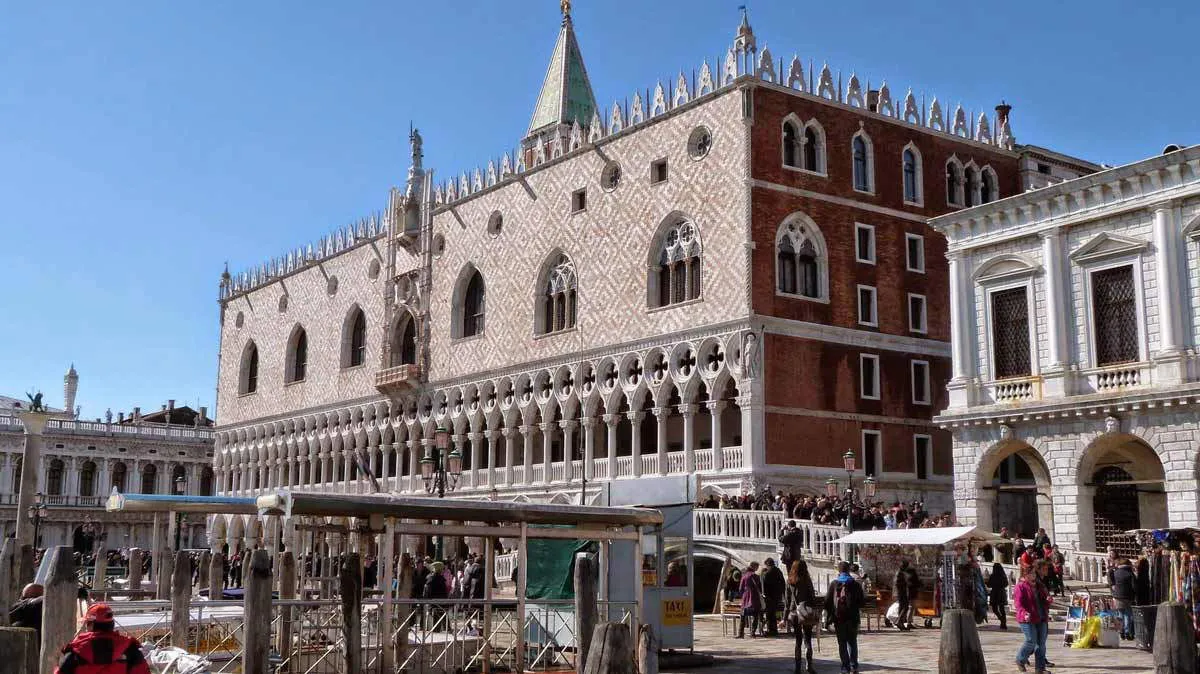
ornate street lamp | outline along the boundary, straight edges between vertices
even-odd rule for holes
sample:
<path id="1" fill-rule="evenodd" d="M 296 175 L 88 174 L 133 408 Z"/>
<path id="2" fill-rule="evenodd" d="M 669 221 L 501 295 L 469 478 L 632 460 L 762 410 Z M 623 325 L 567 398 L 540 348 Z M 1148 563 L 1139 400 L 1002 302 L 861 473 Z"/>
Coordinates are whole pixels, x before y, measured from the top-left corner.
<path id="1" fill-rule="evenodd" d="M 462 473 L 462 454 L 457 448 L 448 452 L 450 440 L 450 431 L 440 426 L 436 429 L 434 446 L 428 450 L 421 460 L 421 474 L 427 493 L 434 494 L 443 499 L 446 492 L 454 490 Z M 441 558 L 443 536 L 437 536 L 436 557 Z"/>
<path id="2" fill-rule="evenodd" d="M 41 521 L 48 517 L 48 509 L 44 502 L 44 496 L 42 492 L 37 492 L 35 496 L 35 503 L 28 508 L 27 516 L 32 521 L 34 529 L 34 544 L 36 548 L 40 545 L 40 529 Z"/>
<path id="3" fill-rule="evenodd" d="M 864 482 L 864 493 L 868 499 L 872 499 L 875 497 L 877 484 L 874 477 L 867 477 Z"/>
<path id="4" fill-rule="evenodd" d="M 827 497 L 832 498 L 838 495 L 838 483 L 836 479 L 830 476 L 825 483 L 825 493 Z"/>
<path id="5" fill-rule="evenodd" d="M 184 518 L 181 512 L 176 511 L 174 514 L 175 518 L 175 531 L 174 550 L 177 551 L 181 549 L 182 530 L 184 525 Z M 186 491 L 186 480 L 183 475 L 179 475 L 174 481 L 173 486 L 175 495 L 180 496 L 184 495 Z"/>

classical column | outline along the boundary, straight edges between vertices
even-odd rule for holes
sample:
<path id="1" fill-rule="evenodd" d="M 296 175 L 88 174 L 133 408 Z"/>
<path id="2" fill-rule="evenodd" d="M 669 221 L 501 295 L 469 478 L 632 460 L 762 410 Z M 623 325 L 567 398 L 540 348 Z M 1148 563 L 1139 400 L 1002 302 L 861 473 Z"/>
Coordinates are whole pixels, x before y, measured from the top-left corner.
<path id="1" fill-rule="evenodd" d="M 524 472 L 523 483 L 528 484 L 533 484 L 532 467 L 533 443 L 531 432 L 534 426 L 530 425 L 522 425 L 520 428 L 523 439 L 523 460 Z"/>
<path id="2" fill-rule="evenodd" d="M 472 449 L 466 446 L 468 437 L 464 434 L 454 434 L 452 437 L 452 449 L 457 449 L 463 459 L 462 465 L 470 467 L 464 469 L 464 476 L 461 478 L 463 487 L 468 486 L 469 480 L 466 479 L 475 467 Z M 443 457 L 444 462 L 447 457 Z"/>
<path id="3" fill-rule="evenodd" d="M 556 425 L 552 422 L 546 422 L 539 425 L 543 433 L 543 450 L 544 482 L 549 484 L 552 480 L 552 454 L 553 432 Z"/>
<path id="4" fill-rule="evenodd" d="M 620 420 L 620 414 L 604 414 L 602 418 L 606 426 L 606 440 L 608 479 L 614 481 L 617 477 L 617 457 L 618 435 L 618 427 Z"/>
<path id="5" fill-rule="evenodd" d="M 713 470 L 720 471 L 724 469 L 724 462 L 722 442 L 722 413 L 728 404 L 724 401 L 720 400 L 706 402 L 706 405 L 710 413 L 711 425 L 711 444 L 713 455 Z"/>
<path id="6" fill-rule="evenodd" d="M 1159 362 L 1158 369 L 1166 381 L 1179 382 L 1183 377 L 1180 359 L 1183 349 L 1182 327 L 1183 323 L 1182 307 L 1185 303 L 1180 299 L 1186 296 L 1184 281 L 1180 278 L 1178 245 L 1180 237 L 1176 223 L 1177 206 L 1169 204 L 1161 204 L 1154 208 L 1153 229 L 1156 252 L 1156 269 L 1160 325 L 1159 348 L 1153 359 Z"/>
<path id="7" fill-rule="evenodd" d="M 696 471 L 695 450 L 694 416 L 697 409 L 697 405 L 693 404 L 680 405 L 678 409 L 682 417 L 683 423 L 684 469 L 686 474 L 691 474 Z"/>
<path id="8" fill-rule="evenodd" d="M 951 316 L 952 366 L 952 379 L 947 386 L 951 408 L 967 407 L 971 402 L 970 389 L 970 381 L 975 375 L 975 362 L 973 348 L 976 317 L 973 310 L 973 291 L 966 262 L 960 252 L 947 253 L 949 265 Z"/>
<path id="9" fill-rule="evenodd" d="M 416 469 L 410 481 L 412 485 L 411 489 L 415 492 L 419 491 L 423 489 L 423 480 L 421 479 L 420 464 L 420 458 L 413 462 Z M 421 440 L 423 451 L 422 458 L 426 455 L 431 455 L 435 444 L 435 439 L 431 437 Z"/>
<path id="10" fill-rule="evenodd" d="M 762 434 L 761 417 L 761 403 L 751 392 L 741 393 L 737 396 L 737 401 L 741 414 L 741 468 L 747 468 L 752 469 L 761 467 L 765 463 L 764 439 Z"/>
<path id="11" fill-rule="evenodd" d="M 642 472 L 641 463 L 641 444 L 640 429 L 641 423 L 645 416 L 645 412 L 641 411 L 631 411 L 627 413 L 627 417 L 630 421 L 631 435 L 632 473 L 634 477 L 640 477 Z"/>
<path id="12" fill-rule="evenodd" d="M 578 422 L 572 419 L 569 419 L 558 422 L 563 432 L 563 450 L 564 480 L 570 482 L 573 477 L 573 457 L 574 435 Z"/>
<path id="13" fill-rule="evenodd" d="M 497 449 L 496 446 L 496 441 L 500 434 L 499 430 L 490 428 L 485 431 L 487 464 L 486 462 L 486 481 L 489 486 L 495 486 L 496 482 L 495 469 Z"/>
<path id="14" fill-rule="evenodd" d="M 485 438 L 483 432 L 473 431 L 468 434 L 470 445 L 471 486 L 479 486 L 481 482 L 477 477 L 489 467 L 482 455 L 482 442 Z"/>
<path id="15" fill-rule="evenodd" d="M 657 421 L 656 434 L 656 451 L 658 463 L 658 471 L 660 475 L 666 475 L 668 471 L 667 440 L 667 426 L 670 415 L 670 408 L 666 407 L 657 407 L 652 409 Z"/>
<path id="16" fill-rule="evenodd" d="M 409 470 L 408 491 L 416 491 L 418 482 L 420 479 L 420 471 L 419 462 L 420 458 L 418 449 L 422 443 L 421 439 L 417 437 L 413 437 L 408 440 L 409 456 Z M 432 441 L 428 441 L 427 446 L 432 446 Z"/>
<path id="17" fill-rule="evenodd" d="M 33 524 L 25 515 L 33 505 L 40 472 L 38 468 L 41 464 L 41 454 L 44 444 L 43 431 L 50 416 L 37 412 L 20 412 L 19 416 L 24 427 L 24 438 L 21 481 L 19 488 L 17 507 L 14 514 L 16 521 L 15 537 L 18 545 L 26 545 L 35 546 Z M 22 563 L 18 573 L 22 584 L 33 579 L 35 570 Z M 26 562 L 26 555 L 21 555 L 22 562 Z"/>
<path id="18" fill-rule="evenodd" d="M 584 479 L 592 480 L 594 476 L 593 474 L 595 431 L 596 421 L 596 417 L 585 417 L 580 420 L 584 429 L 583 442 L 583 473 Z"/>
<path id="19" fill-rule="evenodd" d="M 515 459 L 515 438 L 514 440 L 515 429 L 506 426 L 501 429 L 502 434 L 505 439 L 505 452 L 504 483 L 507 485 L 513 485 L 513 466 Z"/>
<path id="20" fill-rule="evenodd" d="M 352 450 L 343 448 L 341 452 L 343 464 L 343 472 L 342 493 L 351 493 L 352 457 Z"/>

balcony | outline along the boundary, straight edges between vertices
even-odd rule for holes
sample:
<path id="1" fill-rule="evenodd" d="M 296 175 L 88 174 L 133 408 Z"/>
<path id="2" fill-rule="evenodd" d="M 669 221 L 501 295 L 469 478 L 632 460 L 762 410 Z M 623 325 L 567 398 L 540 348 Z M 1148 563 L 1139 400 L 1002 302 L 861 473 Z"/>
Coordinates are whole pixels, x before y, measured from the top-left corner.
<path id="1" fill-rule="evenodd" d="M 984 395 L 991 404 L 1008 404 L 1032 402 L 1041 399 L 1042 395 L 1041 379 L 1037 377 L 1020 377 L 984 382 Z"/>
<path id="2" fill-rule="evenodd" d="M 419 366 L 414 364 L 405 364 L 387 368 L 376 373 L 375 387 L 380 393 L 390 396 L 398 396 L 412 391 L 420 382 L 421 372 Z"/>

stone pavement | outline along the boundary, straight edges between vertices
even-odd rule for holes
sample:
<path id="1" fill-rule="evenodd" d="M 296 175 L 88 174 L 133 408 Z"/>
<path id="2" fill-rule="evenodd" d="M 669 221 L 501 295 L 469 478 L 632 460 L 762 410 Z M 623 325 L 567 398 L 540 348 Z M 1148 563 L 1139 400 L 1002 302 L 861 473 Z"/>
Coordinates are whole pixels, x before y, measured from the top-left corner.
<path id="1" fill-rule="evenodd" d="M 696 651 L 715 656 L 718 664 L 711 668 L 687 670 L 662 670 L 663 674 L 755 674 L 760 673 L 787 674 L 793 671 L 794 640 L 791 634 L 782 637 L 737 640 L 731 637 L 722 636 L 721 619 L 716 616 L 697 616 L 695 622 Z M 919 628 L 911 632 L 900 632 L 894 629 L 866 632 L 859 636 L 861 672 L 936 672 L 940 632 L 936 629 Z M 1151 654 L 1132 647 L 1132 642 L 1122 642 L 1123 647 L 1115 649 L 1071 649 L 1062 645 L 1063 622 L 1052 623 L 1048 643 L 1048 657 L 1055 665 L 1054 674 L 1097 674 L 1153 671 Z M 1001 631 L 994 621 L 981 626 L 980 634 L 990 674 L 1017 672 L 1014 661 L 1016 651 L 1022 641 L 1020 632 L 1011 621 L 1007 631 Z M 829 633 L 822 635 L 814 664 L 820 674 L 837 674 L 840 670 L 835 637 Z"/>

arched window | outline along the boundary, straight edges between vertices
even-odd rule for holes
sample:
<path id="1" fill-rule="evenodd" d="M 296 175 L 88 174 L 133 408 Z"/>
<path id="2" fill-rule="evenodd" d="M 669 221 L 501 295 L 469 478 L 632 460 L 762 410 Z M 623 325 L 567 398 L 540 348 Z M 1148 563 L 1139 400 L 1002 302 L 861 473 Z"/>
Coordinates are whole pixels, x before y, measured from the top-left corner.
<path id="1" fill-rule="evenodd" d="M 467 265 L 461 274 L 455 290 L 453 305 L 455 309 L 452 336 L 459 338 L 471 337 L 482 334 L 484 329 L 486 289 L 481 273 L 473 265 Z"/>
<path id="2" fill-rule="evenodd" d="M 964 204 L 962 196 L 963 189 L 962 168 L 958 161 L 953 158 L 947 162 L 946 169 L 946 200 L 948 205 L 955 205 L 960 206 Z"/>
<path id="3" fill-rule="evenodd" d="M 824 156 L 823 137 L 814 121 L 805 127 L 804 133 L 803 156 L 804 161 L 803 166 L 806 170 L 824 174 Z"/>
<path id="4" fill-rule="evenodd" d="M 47 490 L 48 495 L 63 495 L 64 462 L 59 459 L 54 459 L 50 461 L 46 482 Z"/>
<path id="5" fill-rule="evenodd" d="M 975 167 L 969 165 L 965 170 L 965 195 L 966 199 L 965 204 L 968 206 L 974 206 L 980 204 L 980 184 L 978 171 Z"/>
<path id="6" fill-rule="evenodd" d="M 390 368 L 406 364 L 416 364 L 416 321 L 409 311 L 401 311 L 391 337 Z"/>
<path id="7" fill-rule="evenodd" d="M 648 283 L 650 307 L 662 307 L 699 299 L 701 286 L 701 246 L 698 228 L 689 220 L 679 216 L 673 216 L 665 220 L 656 239 L 657 244 L 652 262 L 652 270 Z"/>
<path id="8" fill-rule="evenodd" d="M 186 494 L 188 488 L 185 468 L 181 465 L 177 464 L 173 468 L 171 476 L 171 482 L 169 486 L 170 493 L 175 494 Z"/>
<path id="9" fill-rule="evenodd" d="M 852 138 L 852 163 L 853 185 L 854 189 L 863 192 L 872 192 L 873 188 L 871 145 L 868 137 L 861 131 Z"/>
<path id="10" fill-rule="evenodd" d="M 157 467 L 152 463 L 148 463 L 143 468 L 141 483 L 141 494 L 155 494 L 157 485 Z"/>
<path id="11" fill-rule="evenodd" d="M 239 394 L 248 394 L 256 392 L 258 380 L 259 358 L 257 347 L 253 340 L 247 343 L 243 353 L 239 378 Z"/>
<path id="12" fill-rule="evenodd" d="M 289 339 L 285 364 L 285 382 L 289 383 L 302 381 L 306 378 L 308 349 L 306 332 L 301 326 L 297 325 Z"/>
<path id="13" fill-rule="evenodd" d="M 88 497 L 95 496 L 95 492 L 96 464 L 91 461 L 85 461 L 81 467 L 79 477 L 79 495 Z"/>
<path id="14" fill-rule="evenodd" d="M 204 466 L 201 473 L 200 484 L 200 495 L 205 496 L 210 496 L 214 495 L 214 472 L 211 466 Z"/>
<path id="15" fill-rule="evenodd" d="M 21 479 L 22 475 L 22 457 L 18 455 L 13 457 L 13 465 L 12 474 L 13 478 L 11 488 L 11 493 L 16 494 L 20 492 Z"/>
<path id="16" fill-rule="evenodd" d="M 785 166 L 796 168 L 803 168 L 801 161 L 801 147 L 800 136 L 796 123 L 790 120 L 783 123 L 783 162 Z"/>
<path id="17" fill-rule="evenodd" d="M 538 319 L 538 329 L 541 334 L 547 334 L 573 328 L 576 324 L 577 288 L 577 279 L 574 264 L 564 253 L 555 253 L 548 259 L 541 275 L 542 280 L 542 290 L 537 309 Z"/>
<path id="18" fill-rule="evenodd" d="M 122 462 L 118 462 L 113 465 L 111 473 L 111 486 L 117 489 L 121 493 L 126 493 L 127 471 L 127 466 Z"/>
<path id="19" fill-rule="evenodd" d="M 921 171 L 921 159 L 916 147 L 911 144 L 904 149 L 902 156 L 902 166 L 904 201 L 913 204 L 921 204 L 923 201 Z"/>
<path id="20" fill-rule="evenodd" d="M 986 204 L 999 198 L 995 173 L 990 167 L 985 166 L 981 172 L 980 204 Z"/>
<path id="21" fill-rule="evenodd" d="M 827 263 L 825 243 L 821 233 L 807 216 L 797 213 L 788 217 L 779 227 L 776 240 L 777 254 L 777 289 L 779 293 L 808 299 L 821 300 L 827 299 L 826 267 Z"/>
<path id="22" fill-rule="evenodd" d="M 366 347 L 367 329 L 365 313 L 355 305 L 347 315 L 343 325 L 341 357 L 341 363 L 343 368 L 360 366 L 364 364 L 366 355 Z"/>

